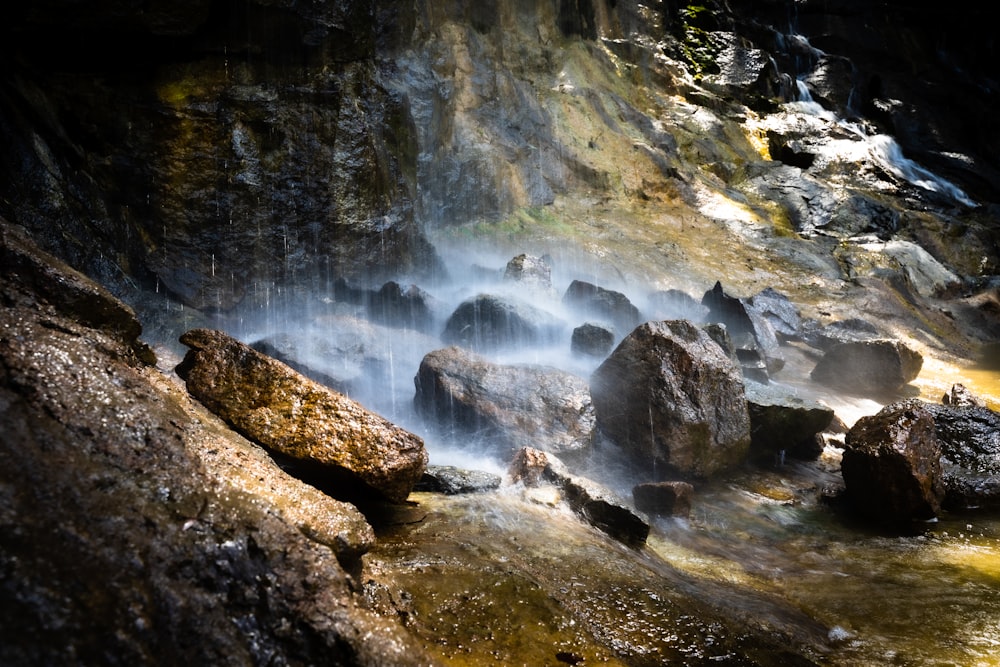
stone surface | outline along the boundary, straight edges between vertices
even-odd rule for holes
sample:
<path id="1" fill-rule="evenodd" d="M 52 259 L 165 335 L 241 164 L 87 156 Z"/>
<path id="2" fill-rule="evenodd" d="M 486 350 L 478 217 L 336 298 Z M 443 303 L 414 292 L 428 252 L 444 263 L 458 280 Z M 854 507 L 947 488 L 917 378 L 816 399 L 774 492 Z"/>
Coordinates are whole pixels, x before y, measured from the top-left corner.
<path id="1" fill-rule="evenodd" d="M 249 439 L 292 459 L 314 465 L 330 477 L 331 487 L 346 494 L 375 492 L 392 501 L 404 501 L 427 464 L 427 454 L 420 438 L 394 425 L 348 398 L 299 374 L 286 365 L 262 354 L 220 331 L 197 329 L 184 334 L 180 341 L 191 348 L 177 371 L 185 381 L 192 395 Z"/>
<path id="2" fill-rule="evenodd" d="M 535 290 L 545 293 L 552 289 L 551 273 L 552 269 L 548 261 L 543 258 L 525 254 L 521 254 L 511 259 L 506 265 L 503 278 L 507 281 L 517 283 L 526 288 Z"/>
<path id="3" fill-rule="evenodd" d="M 663 482 L 644 483 L 637 485 L 632 489 L 633 499 L 637 509 L 648 514 L 664 516 L 674 516 L 687 518 L 690 513 L 694 488 L 690 483 L 679 481 L 667 481 Z"/>
<path id="4" fill-rule="evenodd" d="M 751 426 L 751 455 L 758 459 L 773 460 L 786 454 L 797 458 L 814 459 L 819 455 L 815 443 L 815 436 L 829 427 L 834 418 L 834 410 L 813 400 L 803 399 L 788 390 L 772 385 L 765 385 L 747 380 L 745 387 Z"/>
<path id="5" fill-rule="evenodd" d="M 555 455 L 530 448 L 524 448 L 517 452 L 510 466 L 510 476 L 514 482 L 523 482 L 528 487 L 544 481 L 556 485 L 562 492 L 568 505 L 590 523 L 611 536 L 627 544 L 638 546 L 645 542 L 649 532 L 648 522 L 608 489 L 593 481 L 570 473 L 564 464 Z"/>
<path id="6" fill-rule="evenodd" d="M 488 351 L 554 342 L 562 329 L 563 322 L 551 314 L 516 298 L 482 294 L 462 302 L 447 320 L 442 336 L 444 343 L 460 345 L 474 351 Z"/>
<path id="7" fill-rule="evenodd" d="M 363 567 L 361 558 L 374 544 L 374 533 L 358 510 L 288 476 L 262 449 L 237 434 L 187 394 L 177 380 L 137 361 L 117 329 L 83 324 L 77 312 L 53 304 L 75 302 L 77 290 L 99 292 L 74 273 L 50 274 L 68 290 L 64 296 L 40 295 L 12 272 L 2 271 L 0 281 L 0 527 L 0 661 L 4 665 L 80 664 L 265 664 L 285 655 L 309 664 L 376 665 L 427 665 L 433 660 L 399 623 L 367 611 L 355 585 Z"/>
<path id="8" fill-rule="evenodd" d="M 483 492 L 497 489 L 501 485 L 502 479 L 500 475 L 484 471 L 463 469 L 452 466 L 429 465 L 414 490 L 439 493 L 450 495 Z"/>
<path id="9" fill-rule="evenodd" d="M 875 520 L 890 523 L 900 523 L 934 518 L 940 510 L 944 494 L 941 460 L 941 450 L 935 430 L 934 418 L 919 401 L 906 401 L 886 406 L 877 415 L 862 417 L 847 433 L 841 467 L 848 499 L 859 513 Z"/>
<path id="10" fill-rule="evenodd" d="M 740 463 L 745 459 L 750 441 L 750 423 L 740 369 L 705 332 L 685 320 L 646 322 L 628 335 L 594 373 L 591 379 L 591 389 L 598 427 L 613 441 L 637 461 L 653 470 L 670 471 L 686 476 L 705 477 Z"/>
<path id="11" fill-rule="evenodd" d="M 641 315 L 625 294 L 604 288 L 594 284 L 579 280 L 573 280 L 562 297 L 563 304 L 582 313 L 587 316 L 597 317 L 613 323 L 619 336 L 626 334 L 639 324 L 641 320 Z"/>
<path id="12" fill-rule="evenodd" d="M 942 404 L 957 407 L 985 407 L 984 402 L 961 383 L 956 383 L 943 395 L 941 400 Z"/>
<path id="13" fill-rule="evenodd" d="M 604 357 L 610 352 L 614 344 L 615 336 L 613 329 L 599 323 L 587 322 L 573 329 L 571 337 L 571 351 L 575 354 L 597 357 Z"/>
<path id="14" fill-rule="evenodd" d="M 830 348 L 819 361 L 810 374 L 814 381 L 857 395 L 883 395 L 897 391 L 919 375 L 923 362 L 922 355 L 900 341 L 880 339 L 878 340 L 840 343 Z"/>
<path id="15" fill-rule="evenodd" d="M 709 309 L 707 320 L 725 325 L 734 344 L 741 362 L 745 359 L 752 368 L 757 362 L 763 361 L 769 374 L 776 373 L 783 368 L 785 361 L 780 351 L 775 329 L 759 308 L 753 307 L 748 301 L 731 296 L 724 291 L 721 282 L 717 282 L 711 290 L 706 291 L 702 299 L 702 305 Z"/>
<path id="16" fill-rule="evenodd" d="M 977 473 L 1000 475 L 1000 414 L 983 406 L 971 405 L 946 405 L 926 404 L 926 408 L 933 417 L 943 456 L 952 463 Z"/>
<path id="17" fill-rule="evenodd" d="M 493 363 L 456 346 L 428 353 L 422 360 L 414 381 L 416 389 L 414 404 L 419 412 L 435 419 L 443 429 L 459 431 L 481 439 L 486 446 L 498 446 L 504 456 L 526 445 L 542 450 L 563 454 L 580 453 L 590 448 L 595 421 L 594 412 L 587 383 L 583 378 L 551 367 L 528 365 L 508 365 Z"/>

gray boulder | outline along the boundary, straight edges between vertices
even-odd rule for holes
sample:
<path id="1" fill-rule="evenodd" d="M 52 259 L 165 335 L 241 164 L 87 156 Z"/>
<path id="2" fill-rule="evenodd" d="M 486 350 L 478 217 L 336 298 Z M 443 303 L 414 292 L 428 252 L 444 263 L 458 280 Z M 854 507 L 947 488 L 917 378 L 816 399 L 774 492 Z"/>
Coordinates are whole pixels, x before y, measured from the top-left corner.
<path id="1" fill-rule="evenodd" d="M 496 474 L 478 470 L 468 470 L 450 466 L 429 465 L 414 490 L 452 495 L 483 492 L 499 488 L 503 478 Z"/>
<path id="2" fill-rule="evenodd" d="M 918 376 L 923 362 L 922 355 L 898 340 L 879 339 L 879 340 L 840 343 L 829 349 L 820 360 L 810 374 L 814 381 L 852 394 L 878 396 L 898 391 Z"/>
<path id="3" fill-rule="evenodd" d="M 900 523 L 934 518 L 940 510 L 944 494 L 940 448 L 933 416 L 920 401 L 912 400 L 886 406 L 878 414 L 861 418 L 847 433 L 841 467 L 848 500 L 861 515 L 886 523 Z"/>
<path id="4" fill-rule="evenodd" d="M 735 345 L 739 359 L 752 368 L 760 362 L 764 363 L 769 374 L 776 373 L 784 367 L 785 360 L 780 351 L 776 332 L 768 319 L 757 309 L 750 305 L 748 301 L 731 296 L 724 292 L 721 282 L 717 282 L 713 288 L 704 294 L 701 304 L 710 310 L 706 319 L 712 322 L 721 323 L 725 325 Z"/>
<path id="5" fill-rule="evenodd" d="M 608 489 L 591 480 L 570 474 L 563 463 L 554 455 L 531 448 L 523 448 L 517 452 L 510 466 L 510 476 L 515 483 L 521 482 L 528 486 L 535 486 L 543 482 L 551 483 L 560 489 L 568 505 L 591 524 L 616 539 L 630 545 L 637 546 L 645 542 L 649 532 L 649 525 L 646 520 Z"/>
<path id="6" fill-rule="evenodd" d="M 491 362 L 455 346 L 428 353 L 421 362 L 414 381 L 416 390 L 414 404 L 419 413 L 437 420 L 441 425 L 494 442 L 502 449 L 512 451 L 529 444 L 538 449 L 561 454 L 580 452 L 590 447 L 595 418 L 587 382 L 582 378 L 555 368 L 531 365 L 504 365 Z"/>
<path id="7" fill-rule="evenodd" d="M 623 293 L 611 290 L 580 280 L 573 280 L 567 289 L 562 300 L 565 305 L 580 310 L 583 314 L 603 319 L 613 323 L 619 335 L 629 332 L 640 323 L 641 317 L 639 311 Z"/>
<path id="8" fill-rule="evenodd" d="M 964 406 L 927 404 L 926 408 L 933 417 L 943 456 L 950 462 L 974 472 L 996 475 L 1000 475 L 1000 414 L 983 406 L 970 405 Z"/>
<path id="9" fill-rule="evenodd" d="M 611 351 L 615 338 L 614 330 L 602 324 L 591 322 L 587 322 L 573 329 L 571 340 L 571 351 L 575 354 L 597 357 L 604 357 Z"/>
<path id="10" fill-rule="evenodd" d="M 480 294 L 461 303 L 447 320 L 442 336 L 443 342 L 468 348 L 474 351 L 488 351 L 527 345 L 537 345 L 555 342 L 564 327 L 564 323 L 549 313 L 517 299 L 486 294 Z"/>
<path id="11" fill-rule="evenodd" d="M 303 376 L 286 365 L 259 352 L 219 331 L 196 329 L 183 334 L 180 341 L 191 348 L 177 369 L 191 394 L 240 433 L 267 448 L 320 471 L 331 489 L 346 496 L 378 494 L 391 501 L 404 501 L 426 467 L 427 455 L 421 438 L 398 427 L 341 394 Z"/>
<path id="12" fill-rule="evenodd" d="M 775 385 L 766 385 L 751 381 L 745 383 L 751 429 L 751 455 L 756 459 L 780 460 L 786 454 L 801 459 L 815 459 L 821 452 L 816 443 L 816 436 L 830 425 L 834 417 L 834 410 L 815 401 L 801 398 Z"/>
<path id="13" fill-rule="evenodd" d="M 694 488 L 690 483 L 679 481 L 667 481 L 663 482 L 644 483 L 637 485 L 632 490 L 633 500 L 638 510 L 654 515 L 688 517 L 690 513 Z"/>
<path id="14" fill-rule="evenodd" d="M 662 474 L 670 471 L 686 476 L 705 477 L 745 461 L 750 441 L 750 422 L 740 369 L 706 333 L 687 320 L 646 322 L 628 335 L 592 375 L 591 389 L 598 428 L 639 462 Z"/>

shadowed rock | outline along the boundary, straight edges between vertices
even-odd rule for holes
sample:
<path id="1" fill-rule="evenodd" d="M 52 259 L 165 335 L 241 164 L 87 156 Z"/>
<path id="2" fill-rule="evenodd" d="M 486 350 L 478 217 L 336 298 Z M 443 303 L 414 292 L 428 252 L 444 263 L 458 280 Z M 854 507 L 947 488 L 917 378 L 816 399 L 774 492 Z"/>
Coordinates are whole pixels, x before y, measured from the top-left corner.
<path id="1" fill-rule="evenodd" d="M 679 474 L 704 477 L 742 462 L 745 458 L 750 440 L 750 422 L 740 369 L 706 333 L 687 320 L 646 323 L 636 328 L 595 371 L 591 380 L 591 392 L 599 428 L 613 441 L 641 463 L 664 472 L 671 470 Z"/>
<path id="2" fill-rule="evenodd" d="M 768 373 L 776 373 L 784 367 L 785 361 L 780 351 L 775 329 L 767 318 L 747 301 L 725 294 L 720 281 L 713 288 L 705 293 L 701 304 L 710 310 L 706 318 L 710 321 L 721 323 L 726 326 L 736 348 L 738 356 L 742 363 L 751 367 L 762 361 Z"/>
<path id="3" fill-rule="evenodd" d="M 572 333 L 571 340 L 571 351 L 575 354 L 597 357 L 605 357 L 611 350 L 615 339 L 614 331 L 606 326 L 597 323 L 587 322 L 575 328 Z"/>
<path id="4" fill-rule="evenodd" d="M 811 378 L 815 381 L 850 393 L 864 395 L 878 395 L 897 391 L 918 376 L 923 362 L 923 356 L 900 341 L 882 339 L 878 340 L 840 343 L 830 348 L 817 364 L 811 373 Z"/>
<path id="5" fill-rule="evenodd" d="M 495 441 L 511 452 L 528 442 L 539 449 L 564 454 L 582 451 L 590 446 L 595 420 L 587 382 L 578 376 L 553 368 L 541 366 L 494 364 L 456 346 L 428 353 L 421 362 L 415 381 L 415 406 L 420 413 L 434 418 L 442 425 Z"/>
<path id="6" fill-rule="evenodd" d="M 562 299 L 563 303 L 570 307 L 579 309 L 586 314 L 607 320 L 613 324 L 621 336 L 630 331 L 642 321 L 639 311 L 624 294 L 611 290 L 580 280 L 574 280 L 569 286 Z"/>
<path id="7" fill-rule="evenodd" d="M 421 439 L 367 410 L 359 404 L 301 375 L 279 361 L 272 359 L 219 331 L 196 329 L 183 334 L 180 341 L 191 348 L 176 372 L 186 381 L 189 392 L 243 435 L 287 457 L 314 465 L 328 474 L 332 484 L 343 484 L 348 494 L 364 491 L 363 486 L 393 501 L 404 501 L 426 467 L 427 455 Z"/>
<path id="8" fill-rule="evenodd" d="M 515 299 L 493 295 L 482 294 L 461 303 L 447 320 L 442 338 L 445 343 L 459 345 L 477 351 L 485 351 L 527 345 L 553 343 L 563 326 L 562 321 L 547 312 Z"/>
<path id="9" fill-rule="evenodd" d="M 931 519 L 940 511 L 944 490 L 942 481 L 941 452 L 932 415 L 920 401 L 905 401 L 887 406 L 875 415 L 861 418 L 847 434 L 842 462 L 842 471 L 848 499 L 860 514 L 882 522 L 895 523 Z"/>
<path id="10" fill-rule="evenodd" d="M 694 489 L 690 483 L 679 481 L 667 481 L 663 482 L 647 483 L 636 485 L 632 490 L 634 502 L 638 510 L 651 514 L 667 516 L 689 517 Z"/>
<path id="11" fill-rule="evenodd" d="M 834 417 L 833 409 L 811 400 L 802 399 L 787 391 L 774 386 L 749 381 L 745 384 L 751 427 L 751 453 L 755 458 L 771 459 L 782 456 L 783 451 L 797 458 L 814 459 L 822 452 L 816 445 L 815 436 L 829 426 Z"/>
<path id="12" fill-rule="evenodd" d="M 569 506 L 593 525 L 616 539 L 631 545 L 639 545 L 645 542 L 649 532 L 649 523 L 609 490 L 591 480 L 570 474 L 563 463 L 552 454 L 529 448 L 523 448 L 515 456 L 510 469 L 511 478 L 515 482 L 521 481 L 527 486 L 534 486 L 542 482 L 549 482 L 561 489 Z"/>

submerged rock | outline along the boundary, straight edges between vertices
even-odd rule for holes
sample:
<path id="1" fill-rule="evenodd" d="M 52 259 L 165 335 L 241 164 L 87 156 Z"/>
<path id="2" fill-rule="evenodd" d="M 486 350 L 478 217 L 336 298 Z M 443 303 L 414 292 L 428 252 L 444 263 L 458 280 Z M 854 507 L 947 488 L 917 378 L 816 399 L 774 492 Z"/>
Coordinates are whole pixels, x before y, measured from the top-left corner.
<path id="1" fill-rule="evenodd" d="M 493 363 L 457 347 L 451 347 L 426 354 L 414 380 L 416 391 L 414 403 L 419 413 L 434 418 L 442 425 L 498 444 L 511 452 L 528 444 L 538 449 L 563 454 L 575 453 L 589 448 L 595 423 L 594 411 L 586 381 L 576 375 L 550 367 L 527 365 L 506 365 Z"/>
<path id="2" fill-rule="evenodd" d="M 482 294 L 461 303 L 447 320 L 442 338 L 445 343 L 459 345 L 475 351 L 486 351 L 528 345 L 534 345 L 554 342 L 563 327 L 563 322 L 549 313 L 516 299 L 486 294 Z"/>
<path id="3" fill-rule="evenodd" d="M 922 355 L 898 340 L 881 339 L 868 341 L 840 343 L 829 349 L 811 372 L 811 378 L 815 381 L 854 394 L 878 396 L 897 391 L 918 376 L 923 363 Z"/>
<path id="4" fill-rule="evenodd" d="M 598 426 L 603 433 L 640 463 L 654 469 L 703 478 L 744 461 L 750 442 L 750 422 L 740 369 L 706 333 L 686 320 L 646 322 L 635 329 L 596 370 L 591 379 L 591 389 Z"/>
<path id="5" fill-rule="evenodd" d="M 291 459 L 311 464 L 322 470 L 336 490 L 347 494 L 375 492 L 392 501 L 404 501 L 427 466 L 427 454 L 420 438 L 398 427 L 344 396 L 301 375 L 282 363 L 266 356 L 219 331 L 196 329 L 183 334 L 180 341 L 191 348 L 177 371 L 185 381 L 191 394 L 248 438 Z"/>
<path id="6" fill-rule="evenodd" d="M 634 502 L 638 510 L 654 515 L 688 517 L 690 513 L 694 488 L 690 483 L 679 481 L 664 481 L 666 482 L 645 483 L 637 485 L 632 490 Z"/>
<path id="7" fill-rule="evenodd" d="M 561 489 L 569 506 L 590 523 L 614 538 L 631 545 L 640 545 L 646 541 L 650 524 L 608 489 L 588 479 L 570 474 L 563 463 L 552 454 L 529 448 L 524 448 L 515 455 L 509 471 L 513 482 L 522 482 L 527 486 L 533 486 L 543 481 L 551 483 Z"/>
<path id="8" fill-rule="evenodd" d="M 815 401 L 801 398 L 788 391 L 769 385 L 749 381 L 745 384 L 751 428 L 751 456 L 763 459 L 782 459 L 785 453 L 796 458 L 816 459 L 822 451 L 816 444 L 816 435 L 827 428 L 834 419 L 834 410 Z"/>
<path id="9" fill-rule="evenodd" d="M 861 418 L 847 433 L 841 467 L 848 499 L 859 513 L 876 520 L 888 523 L 900 523 L 934 518 L 940 510 L 944 492 L 941 461 L 941 449 L 936 433 L 933 415 L 918 401 L 905 401 L 887 406 L 875 415 Z"/>

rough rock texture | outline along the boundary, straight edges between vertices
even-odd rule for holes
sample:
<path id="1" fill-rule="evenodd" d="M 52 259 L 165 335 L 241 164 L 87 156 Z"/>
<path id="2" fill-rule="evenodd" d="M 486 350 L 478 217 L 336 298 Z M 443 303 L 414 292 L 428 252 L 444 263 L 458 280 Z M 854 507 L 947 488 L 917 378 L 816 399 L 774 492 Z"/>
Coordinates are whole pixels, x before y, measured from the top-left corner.
<path id="1" fill-rule="evenodd" d="M 694 488 L 690 483 L 678 481 L 666 481 L 640 484 L 635 486 L 632 491 L 634 502 L 638 510 L 654 515 L 688 517 L 690 513 Z"/>
<path id="2" fill-rule="evenodd" d="M 750 440 L 750 423 L 740 369 L 705 332 L 685 320 L 646 322 L 632 332 L 598 368 L 591 377 L 591 389 L 598 427 L 636 460 L 656 470 L 703 477 L 742 462 L 746 455 Z"/>
<path id="3" fill-rule="evenodd" d="M 758 458 L 772 459 L 784 452 L 798 458 L 813 459 L 820 455 L 815 446 L 815 436 L 830 425 L 834 417 L 834 410 L 815 401 L 803 399 L 786 390 L 780 389 L 773 385 L 766 385 L 749 381 L 745 384 L 751 428 L 751 455 Z"/>
<path id="4" fill-rule="evenodd" d="M 900 341 L 882 339 L 873 341 L 847 342 L 838 344 L 829 349 L 811 372 L 811 378 L 815 381 L 853 394 L 868 395 L 882 395 L 897 391 L 919 375 L 923 362 L 922 355 Z"/>
<path id="5" fill-rule="evenodd" d="M 785 361 L 780 351 L 776 333 L 770 321 L 748 301 L 731 296 L 724 291 L 721 283 L 717 282 L 711 290 L 706 291 L 701 302 L 709 311 L 706 317 L 708 321 L 724 324 L 729 332 L 741 361 L 763 361 L 768 373 L 776 373 L 784 366 Z"/>
<path id="6" fill-rule="evenodd" d="M 432 661 L 399 624 L 365 610 L 357 588 L 362 556 L 375 541 L 372 530 L 355 507 L 335 500 L 285 474 L 263 450 L 230 430 L 160 370 L 138 363 L 132 346 L 116 332 L 90 328 L 75 311 L 63 312 L 62 304 L 73 303 L 82 284 L 99 302 L 89 301 L 98 312 L 126 312 L 122 305 L 104 300 L 103 292 L 57 263 L 47 263 L 47 273 L 66 286 L 66 294 L 36 293 L 29 275 L 0 272 L 0 548 L 0 663 L 7 665 L 74 664 L 206 664 L 259 665 L 277 661 L 347 665 L 426 665 Z M 50 261 L 39 253 L 36 266 Z"/>
<path id="7" fill-rule="evenodd" d="M 944 490 L 942 478 L 941 453 L 933 417 L 920 401 L 906 401 L 886 406 L 876 415 L 861 418 L 847 433 L 842 461 L 842 474 L 845 482 L 847 497 L 858 512 L 875 520 L 892 523 L 931 519 L 940 511 Z"/>
<path id="8" fill-rule="evenodd" d="M 548 261 L 544 258 L 522 254 L 511 259 L 506 265 L 504 273 L 504 280 L 516 283 L 528 289 L 546 292 L 552 290 L 551 267 Z"/>
<path id="9" fill-rule="evenodd" d="M 585 355 L 595 357 L 604 357 L 610 352 L 614 344 L 615 336 L 613 329 L 598 323 L 587 322 L 573 329 L 571 337 L 571 351 L 575 354 Z"/>
<path id="10" fill-rule="evenodd" d="M 957 407 L 985 407 L 984 402 L 961 383 L 956 383 L 943 395 L 941 400 L 942 404 Z"/>
<path id="11" fill-rule="evenodd" d="M 528 445 L 541 450 L 562 454 L 578 453 L 589 449 L 595 424 L 594 412 L 587 382 L 578 376 L 550 367 L 527 365 L 507 365 L 492 363 L 456 346 L 428 353 L 422 360 L 414 381 L 416 390 L 414 404 L 420 413 L 434 418 L 445 429 L 455 429 L 499 445 L 511 452 Z"/>
<path id="12" fill-rule="evenodd" d="M 568 505 L 590 523 L 611 536 L 627 544 L 638 546 L 645 542 L 649 532 L 648 522 L 606 488 L 591 480 L 571 474 L 560 460 L 552 454 L 526 447 L 517 452 L 510 466 L 510 476 L 514 482 L 524 482 L 526 486 L 532 486 L 544 481 L 556 485 L 562 492 Z"/>
<path id="13" fill-rule="evenodd" d="M 601 318 L 613 323 L 620 336 L 628 333 L 642 321 L 639 311 L 623 293 L 608 289 L 580 280 L 573 280 L 562 297 L 563 303 L 571 308 L 577 309 L 585 315 Z"/>
<path id="14" fill-rule="evenodd" d="M 447 320 L 442 336 L 444 343 L 460 345 L 475 351 L 487 351 L 529 345 L 550 343 L 554 341 L 563 327 L 562 321 L 549 313 L 522 301 L 513 298 L 482 294 L 467 300 L 460 304 Z"/>
<path id="15" fill-rule="evenodd" d="M 925 407 L 933 417 L 943 456 L 951 462 L 974 472 L 1000 475 L 1000 414 L 983 406 L 969 405 L 962 406 L 929 404 Z"/>
<path id="16" fill-rule="evenodd" d="M 482 492 L 497 489 L 501 485 L 502 479 L 500 475 L 478 470 L 466 470 L 451 466 L 445 466 L 429 465 L 414 490 L 440 493 L 451 495 Z"/>
<path id="17" fill-rule="evenodd" d="M 193 396 L 247 437 L 280 454 L 316 467 L 327 473 L 333 492 L 342 491 L 347 498 L 356 492 L 373 491 L 392 501 L 404 501 L 427 466 L 427 454 L 420 438 L 396 426 L 344 396 L 301 375 L 279 361 L 272 359 L 219 331 L 196 329 L 183 334 L 180 341 L 191 348 L 177 370 Z"/>

